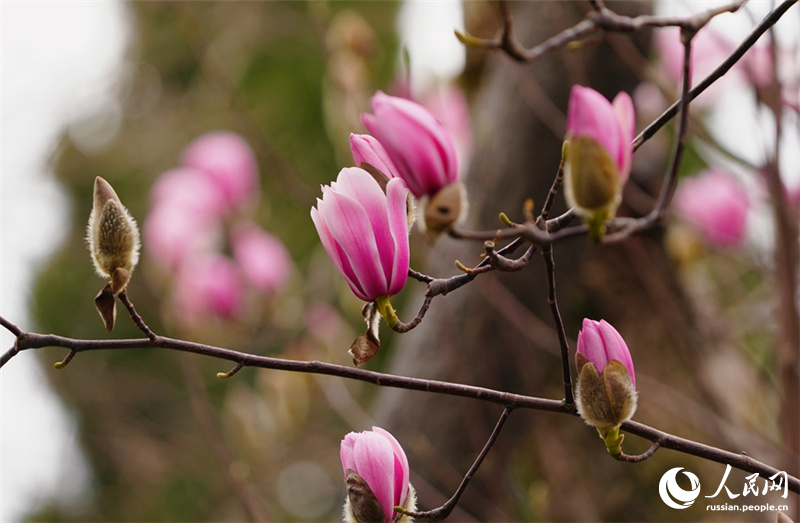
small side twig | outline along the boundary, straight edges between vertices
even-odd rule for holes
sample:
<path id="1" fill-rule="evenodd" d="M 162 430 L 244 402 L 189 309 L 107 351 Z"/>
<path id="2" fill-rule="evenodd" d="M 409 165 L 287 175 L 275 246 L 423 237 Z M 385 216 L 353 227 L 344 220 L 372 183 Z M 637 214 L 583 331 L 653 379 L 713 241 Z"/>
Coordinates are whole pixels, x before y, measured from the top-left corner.
<path id="1" fill-rule="evenodd" d="M 396 511 L 407 515 L 413 518 L 425 519 L 432 521 L 440 521 L 446 519 L 454 509 L 471 480 L 474 476 L 488 453 L 495 444 L 505 423 L 514 407 L 506 406 L 494 428 L 487 442 L 473 464 L 465 475 L 456 491 L 451 498 L 440 507 L 428 511 L 414 512 L 403 511 L 401 507 L 395 507 Z"/>
<path id="2" fill-rule="evenodd" d="M 657 450 L 662 446 L 660 440 L 656 440 L 647 451 L 641 454 L 637 455 L 628 455 L 623 452 L 620 454 L 613 457 L 619 461 L 631 463 L 638 463 L 643 461 L 649 458 L 654 455 Z"/>
<path id="3" fill-rule="evenodd" d="M 562 368 L 564 391 L 564 402 L 565 406 L 572 408 L 574 404 L 573 390 L 571 378 L 571 372 L 569 350 L 569 345 L 559 308 L 556 294 L 555 267 L 552 246 L 548 245 L 542 249 L 542 254 L 547 270 L 548 302 L 555 324 L 561 350 Z"/>
<path id="4" fill-rule="evenodd" d="M 125 292 L 121 292 L 118 296 L 119 299 L 127 309 L 134 324 L 152 341 L 156 341 L 157 336 L 146 324 L 137 311 Z"/>

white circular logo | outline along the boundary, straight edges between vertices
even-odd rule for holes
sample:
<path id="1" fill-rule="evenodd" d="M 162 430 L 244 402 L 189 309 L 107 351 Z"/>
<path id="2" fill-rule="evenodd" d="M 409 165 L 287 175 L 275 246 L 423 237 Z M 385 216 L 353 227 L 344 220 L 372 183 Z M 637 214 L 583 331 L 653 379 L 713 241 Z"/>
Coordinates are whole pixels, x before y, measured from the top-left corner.
<path id="1" fill-rule="evenodd" d="M 677 483 L 676 476 L 684 467 L 676 467 L 666 472 L 662 477 L 659 484 L 659 494 L 666 505 L 675 509 L 685 509 L 692 505 L 700 493 L 700 485 L 699 478 L 694 474 L 685 470 L 683 473 L 691 482 L 691 490 L 683 490 Z"/>

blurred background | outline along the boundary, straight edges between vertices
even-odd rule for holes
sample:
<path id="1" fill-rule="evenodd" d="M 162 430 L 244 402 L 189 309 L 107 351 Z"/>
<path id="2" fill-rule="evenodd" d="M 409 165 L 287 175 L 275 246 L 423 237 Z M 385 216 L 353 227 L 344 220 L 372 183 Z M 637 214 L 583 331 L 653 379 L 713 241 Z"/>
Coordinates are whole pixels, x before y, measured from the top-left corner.
<path id="1" fill-rule="evenodd" d="M 677 34 L 609 35 L 576 51 L 559 51 L 533 64 L 520 65 L 497 53 L 463 49 L 452 35 L 453 27 L 489 38 L 500 26 L 495 5 L 481 2 L 71 2 L 2 4 L 2 133 L 0 313 L 21 328 L 84 338 L 107 337 L 92 300 L 105 282 L 94 274 L 84 240 L 95 176 L 110 181 L 143 230 L 143 252 L 128 294 L 155 332 L 258 354 L 351 365 L 346 349 L 363 329 L 359 301 L 353 296 L 319 244 L 308 210 L 341 167 L 351 165 L 348 134 L 364 132 L 358 117 L 376 90 L 412 97 L 435 112 L 457 136 L 471 203 L 468 227 L 495 229 L 500 210 L 521 221 L 523 200 L 542 201 L 558 165 L 569 85 L 589 84 L 610 98 L 622 89 L 635 96 L 640 130 L 675 97 L 674 55 Z M 466 400 L 380 389 L 333 378 L 245 369 L 226 382 L 215 377 L 227 363 L 158 349 L 81 354 L 63 371 L 51 368 L 65 351 L 46 349 L 17 355 L 2 371 L 0 520 L 7 521 L 318 521 L 339 519 L 344 492 L 337 446 L 345 433 L 378 424 L 393 432 L 406 449 L 422 508 L 432 508 L 449 497 L 490 433 L 500 409 Z M 797 462 L 782 442 L 780 420 L 786 417 L 778 352 L 781 336 L 772 213 L 763 174 L 775 150 L 785 186 L 785 212 L 797 223 L 800 164 L 798 98 L 800 14 L 795 6 L 775 29 L 777 68 L 762 71 L 769 55 L 756 55 L 727 79 L 727 88 L 698 97 L 689 152 L 681 170 L 686 182 L 704 181 L 710 168 L 729 181 L 685 191 L 668 226 L 621 245 L 599 248 L 579 239 L 556 249 L 561 309 L 573 340 L 583 317 L 605 318 L 619 329 L 633 351 L 640 393 L 639 420 L 687 437 L 750 455 L 788 471 Z M 698 474 L 704 487 L 716 488 L 725 468 L 664 450 L 636 467 L 608 459 L 594 432 L 574 418 L 517 411 L 451 520 L 726 520 L 701 505 L 677 513 L 658 500 L 658 479 L 668 469 L 679 465 Z M 384 329 L 382 351 L 366 368 L 560 398 L 560 372 L 542 265 L 537 259 L 521 274 L 484 276 L 460 291 L 437 299 L 421 327 L 401 337 Z M 638 151 L 621 213 L 637 216 L 648 211 L 666 167 L 672 130 L 669 125 Z M 524 45 L 531 46 L 580 19 L 590 8 L 583 2 L 514 3 L 515 27 Z M 412 267 L 435 276 L 454 275 L 453 260 L 476 264 L 482 246 L 443 238 L 433 245 L 412 231 Z M 720 16 L 699 70 L 716 65 L 768 10 L 770 2 L 756 2 L 734 15 Z M 615 11 L 682 14 L 715 4 L 614 2 Z M 221 203 L 198 172 L 204 165 L 235 178 Z M 411 281 L 396 303 L 407 320 L 415 315 L 425 288 Z M 715 215 L 728 217 L 717 230 L 702 212 L 732 179 Z M 121 311 L 113 338 L 141 335 Z M 784 126 L 778 146 L 772 137 L 776 113 Z M 644 451 L 648 444 L 629 437 L 627 452 Z M 746 475 L 733 471 L 727 484 L 735 491 Z M 12 347 L 14 337 L 1 333 L 2 350 Z"/>

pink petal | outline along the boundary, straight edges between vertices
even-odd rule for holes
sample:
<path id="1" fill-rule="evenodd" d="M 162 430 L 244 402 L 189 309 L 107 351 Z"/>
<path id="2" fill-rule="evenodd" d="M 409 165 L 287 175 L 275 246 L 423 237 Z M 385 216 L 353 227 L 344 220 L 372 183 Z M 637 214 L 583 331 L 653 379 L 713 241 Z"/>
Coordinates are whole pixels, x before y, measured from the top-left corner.
<path id="1" fill-rule="evenodd" d="M 372 301 L 388 292 L 388 284 L 373 230 L 367 212 L 359 202 L 349 197 L 331 190 L 324 193 L 322 205 L 320 205 L 319 212 L 338 248 L 340 259 L 348 261 L 352 272 L 346 275 L 350 280 L 351 288 L 363 301 Z"/>
<path id="2" fill-rule="evenodd" d="M 628 371 L 634 388 L 636 384 L 634 368 L 630 352 L 623 338 L 614 327 L 604 320 L 600 320 L 599 325 L 599 331 L 602 338 L 606 353 L 607 361 L 616 360 L 623 364 Z"/>
<path id="3" fill-rule="evenodd" d="M 356 465 L 356 471 L 370 487 L 383 509 L 387 523 L 393 520 L 394 482 L 395 457 L 391 443 L 385 436 L 369 431 L 364 431 L 356 440 L 354 448 L 354 458 Z"/>
<path id="4" fill-rule="evenodd" d="M 387 277 L 389 284 L 388 295 L 393 296 L 401 291 L 407 280 L 410 261 L 410 251 L 408 234 L 407 201 L 408 190 L 402 179 L 392 179 L 387 186 L 387 206 L 390 234 L 393 241 L 393 262 L 390 273 Z"/>
<path id="5" fill-rule="evenodd" d="M 633 147 L 632 143 L 635 137 L 635 117 L 633 101 L 629 95 L 624 92 L 620 92 L 615 98 L 612 104 L 620 126 L 620 136 L 619 149 L 617 157 L 617 163 L 619 167 L 620 180 L 620 184 L 624 185 L 629 177 L 632 161 Z"/>
<path id="6" fill-rule="evenodd" d="M 366 162 L 379 170 L 388 177 L 393 178 L 397 176 L 397 170 L 382 144 L 374 137 L 369 135 L 364 134 L 358 135 L 351 133 L 350 138 L 351 150 L 356 166 L 360 167 L 362 162 Z"/>
<path id="7" fill-rule="evenodd" d="M 585 356 L 589 362 L 593 363 L 597 369 L 599 373 L 602 373 L 609 360 L 608 359 L 601 334 L 598 327 L 598 322 L 585 318 L 582 325 L 582 330 L 578 333 L 577 351 Z"/>
<path id="8" fill-rule="evenodd" d="M 575 136 L 589 136 L 601 144 L 609 152 L 610 156 L 619 162 L 621 140 L 620 123 L 612 104 L 602 95 L 593 89 L 574 84 L 571 91 L 568 112 L 567 134 Z"/>
<path id="9" fill-rule="evenodd" d="M 372 430 L 376 433 L 384 436 L 391 444 L 395 458 L 395 493 L 394 503 L 401 506 L 405 503 L 408 492 L 410 477 L 410 469 L 407 457 L 402 447 L 392 434 L 382 428 L 373 426 Z"/>

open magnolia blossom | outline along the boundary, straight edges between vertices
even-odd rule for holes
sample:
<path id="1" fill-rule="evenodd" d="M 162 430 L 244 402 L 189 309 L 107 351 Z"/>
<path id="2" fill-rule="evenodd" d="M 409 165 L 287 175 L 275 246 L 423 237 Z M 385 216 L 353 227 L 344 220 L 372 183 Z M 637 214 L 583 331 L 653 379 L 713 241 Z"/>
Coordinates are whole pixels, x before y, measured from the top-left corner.
<path id="1" fill-rule="evenodd" d="M 406 195 L 408 190 L 401 179 L 395 178 L 388 181 L 385 194 L 375 179 L 363 169 L 354 167 L 341 169 L 336 181 L 322 188 L 323 196 L 311 210 L 311 216 L 324 248 L 356 296 L 367 303 L 381 298 L 396 295 L 403 287 L 407 279 L 410 257 L 406 216 Z"/>
<path id="2" fill-rule="evenodd" d="M 635 124 L 633 103 L 628 93 L 620 92 L 611 103 L 602 95 L 591 88 L 575 85 L 571 91 L 568 113 L 567 133 L 564 151 L 565 189 L 568 204 L 583 216 L 590 228 L 590 234 L 596 241 L 603 237 L 606 220 L 613 217 L 621 200 L 621 190 L 629 177 L 632 159 Z"/>
<path id="3" fill-rule="evenodd" d="M 359 167 L 341 169 L 336 182 L 322 188 L 323 196 L 311 210 L 311 216 L 324 248 L 356 296 L 366 302 L 363 312 L 368 330 L 356 340 L 349 351 L 357 365 L 367 362 L 379 350 L 378 325 L 381 315 L 393 326 L 399 321 L 389 299 L 404 287 L 408 276 L 410 253 L 408 236 L 407 205 L 408 189 L 401 178 L 392 178 L 386 183 L 385 192 L 375 177 Z"/>
<path id="4" fill-rule="evenodd" d="M 87 239 L 96 271 L 101 276 L 111 280 L 95 299 L 96 306 L 109 332 L 113 330 L 116 312 L 115 305 L 115 296 L 124 291 L 139 260 L 140 239 L 137 224 L 123 204 L 110 184 L 103 178 L 95 177 L 93 204 L 87 230 Z"/>
<path id="5" fill-rule="evenodd" d="M 594 426 L 605 441 L 612 454 L 620 453 L 622 438 L 619 434 L 619 426 L 632 417 L 636 409 L 637 398 L 634 368 L 630 352 L 624 340 L 615 328 L 604 320 L 596 321 L 584 318 L 582 328 L 578 335 L 576 361 L 579 376 L 576 399 L 579 414 L 588 424 Z"/>
<path id="6" fill-rule="evenodd" d="M 429 237 L 433 238 L 457 222 L 464 214 L 466 197 L 463 185 L 458 179 L 459 171 L 458 158 L 454 141 L 450 133 L 427 108 L 413 101 L 403 98 L 391 96 L 379 91 L 371 99 L 373 114 L 362 114 L 362 122 L 382 146 L 395 169 L 395 175 L 403 179 L 414 196 L 423 200 L 423 223 L 429 232 Z"/>
<path id="7" fill-rule="evenodd" d="M 378 427 L 373 427 L 372 431 L 352 432 L 346 435 L 340 446 L 340 454 L 347 490 L 347 495 L 344 511 L 345 521 L 352 523 L 384 523 L 410 521 L 409 517 L 393 510 L 396 505 L 407 511 L 416 511 L 416 494 L 409 481 L 410 471 L 406 454 L 396 439 L 387 431 Z"/>

